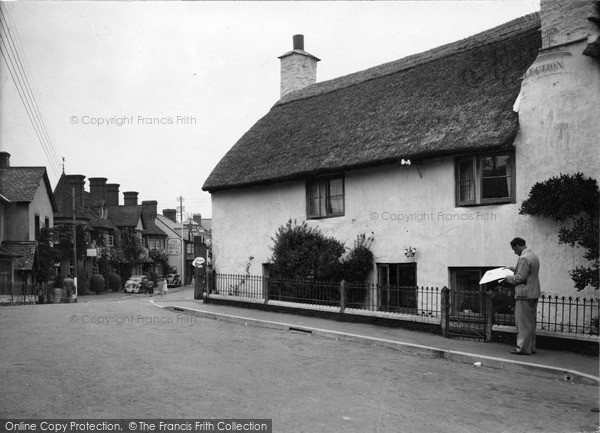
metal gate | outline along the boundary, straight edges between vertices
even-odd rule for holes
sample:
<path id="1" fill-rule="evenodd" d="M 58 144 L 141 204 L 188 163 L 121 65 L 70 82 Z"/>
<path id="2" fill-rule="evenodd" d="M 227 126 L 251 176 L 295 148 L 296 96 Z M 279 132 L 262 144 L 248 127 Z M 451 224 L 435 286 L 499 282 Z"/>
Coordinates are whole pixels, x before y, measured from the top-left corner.
<path id="1" fill-rule="evenodd" d="M 450 290 L 445 287 L 442 291 L 443 313 L 442 322 L 445 329 L 444 335 L 450 338 L 462 338 L 469 339 L 486 340 L 487 322 L 489 316 L 487 313 L 488 304 L 486 296 L 481 290 L 475 291 Z"/>

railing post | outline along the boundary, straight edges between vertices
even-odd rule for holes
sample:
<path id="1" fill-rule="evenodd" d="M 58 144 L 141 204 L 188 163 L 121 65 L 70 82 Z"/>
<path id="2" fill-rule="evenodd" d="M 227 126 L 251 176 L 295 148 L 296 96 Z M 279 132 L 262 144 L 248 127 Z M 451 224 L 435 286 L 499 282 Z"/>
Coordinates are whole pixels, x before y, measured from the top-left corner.
<path id="1" fill-rule="evenodd" d="M 493 291 L 490 290 L 484 293 L 485 301 L 485 342 L 492 342 L 492 332 L 494 316 L 493 307 Z"/>
<path id="2" fill-rule="evenodd" d="M 449 294 L 450 290 L 445 286 L 441 290 L 441 324 L 442 336 L 448 338 L 450 305 Z"/>
<path id="3" fill-rule="evenodd" d="M 340 294 L 340 321 L 344 321 L 345 319 L 345 315 L 344 317 L 346 305 L 346 283 L 343 279 L 340 283 L 340 288 L 339 286 Z"/>
<path id="4" fill-rule="evenodd" d="M 263 280 L 262 286 L 264 302 L 265 306 L 268 303 L 269 299 L 269 277 L 267 276 L 262 276 Z"/>
<path id="5" fill-rule="evenodd" d="M 211 279 L 216 278 L 214 273 L 211 270 L 209 273 L 208 268 L 206 273 L 205 280 L 205 289 L 203 299 L 203 303 L 205 304 L 210 302 L 209 300 L 209 296 L 213 282 Z"/>

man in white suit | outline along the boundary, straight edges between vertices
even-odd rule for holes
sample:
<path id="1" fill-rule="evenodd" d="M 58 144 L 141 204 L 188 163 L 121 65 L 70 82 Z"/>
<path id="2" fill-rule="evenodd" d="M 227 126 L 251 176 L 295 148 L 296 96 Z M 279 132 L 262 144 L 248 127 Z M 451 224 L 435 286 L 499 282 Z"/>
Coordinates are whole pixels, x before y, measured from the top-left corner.
<path id="1" fill-rule="evenodd" d="M 515 274 L 505 278 L 505 281 L 515 286 L 515 319 L 517 330 L 517 348 L 511 351 L 512 354 L 521 355 L 530 355 L 535 353 L 536 347 L 535 337 L 537 310 L 538 298 L 540 297 L 541 291 L 538 274 L 539 274 L 540 263 L 538 258 L 526 245 L 525 239 L 516 237 L 510 243 L 511 247 L 515 253 L 519 258 L 515 268 L 509 267 Z"/>

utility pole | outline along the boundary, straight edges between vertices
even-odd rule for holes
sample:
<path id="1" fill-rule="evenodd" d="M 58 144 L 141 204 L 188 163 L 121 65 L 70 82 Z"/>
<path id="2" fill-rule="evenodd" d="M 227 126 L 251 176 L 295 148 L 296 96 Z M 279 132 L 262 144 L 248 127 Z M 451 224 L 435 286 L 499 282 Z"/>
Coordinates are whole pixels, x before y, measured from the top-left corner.
<path id="1" fill-rule="evenodd" d="M 75 299 L 77 299 L 78 292 L 77 285 L 78 287 L 77 280 L 77 251 L 76 240 L 77 242 L 76 235 L 76 224 L 75 201 L 75 189 L 76 188 L 72 187 L 72 228 L 73 250 L 73 260 L 74 266 L 73 275 L 75 286 Z"/>
<path id="2" fill-rule="evenodd" d="M 183 204 L 183 198 L 184 197 L 180 196 L 176 198 L 180 201 L 180 213 L 181 235 L 181 249 L 182 261 L 181 280 L 183 286 L 185 283 L 185 256 L 186 250 L 185 252 L 184 234 L 183 207 L 182 202 Z"/>

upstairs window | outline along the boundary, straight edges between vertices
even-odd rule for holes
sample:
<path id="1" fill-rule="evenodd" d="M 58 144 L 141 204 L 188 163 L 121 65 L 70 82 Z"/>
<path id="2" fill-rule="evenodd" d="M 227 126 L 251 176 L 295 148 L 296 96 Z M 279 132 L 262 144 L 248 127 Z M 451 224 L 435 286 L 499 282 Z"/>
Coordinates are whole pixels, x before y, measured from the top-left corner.
<path id="1" fill-rule="evenodd" d="M 114 245 L 114 236 L 106 234 L 103 235 L 104 239 L 105 246 L 109 247 L 113 247 Z"/>
<path id="2" fill-rule="evenodd" d="M 344 179 L 341 175 L 336 177 L 319 178 L 307 182 L 307 212 L 308 218 L 323 218 L 328 217 L 343 216 L 345 211 L 344 194 Z"/>
<path id="3" fill-rule="evenodd" d="M 461 158 L 456 161 L 456 206 L 491 204 L 498 203 L 510 203 L 515 202 L 514 154 L 497 154 L 495 155 L 484 155 Z"/>

